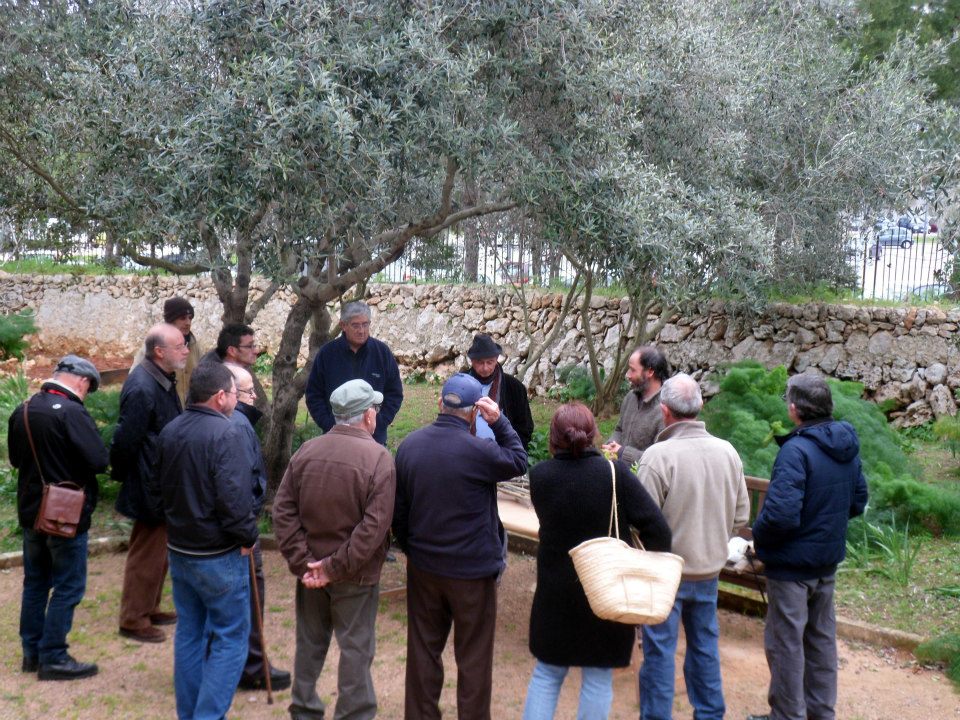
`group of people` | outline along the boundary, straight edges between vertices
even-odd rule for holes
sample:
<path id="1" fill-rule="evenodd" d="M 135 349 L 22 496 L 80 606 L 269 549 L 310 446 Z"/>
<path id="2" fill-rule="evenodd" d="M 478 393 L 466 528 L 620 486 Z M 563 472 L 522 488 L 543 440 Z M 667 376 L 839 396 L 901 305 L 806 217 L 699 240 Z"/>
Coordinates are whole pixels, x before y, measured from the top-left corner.
<path id="1" fill-rule="evenodd" d="M 370 307 L 359 301 L 342 306 L 339 336 L 317 352 L 305 391 L 309 413 L 324 433 L 302 445 L 289 461 L 273 502 L 273 524 L 278 546 L 295 580 L 296 644 L 293 676 L 266 663 L 262 649 L 263 576 L 257 522 L 266 494 L 266 472 L 256 431 L 266 398 L 252 369 L 259 352 L 254 329 L 239 323 L 223 327 L 215 349 L 204 355 L 191 331 L 194 307 L 182 297 L 164 304 L 164 322 L 152 327 L 121 391 L 119 422 L 108 451 L 82 401 L 102 380 L 92 362 L 71 354 L 59 361 L 50 380 L 9 418 L 10 461 L 19 470 L 18 507 L 24 540 L 24 583 L 20 628 L 24 669 L 44 680 L 70 680 L 96 675 L 97 665 L 76 660 L 68 652 L 67 635 L 85 588 L 87 531 L 97 500 L 97 474 L 108 468 L 122 484 L 116 509 L 134 521 L 124 575 L 118 631 L 135 642 L 164 642 L 163 626 L 175 624 L 174 681 L 178 718 L 224 718 L 237 688 L 291 688 L 290 718 L 324 718 L 327 708 L 315 689 L 333 637 L 340 650 L 335 718 L 371 718 L 378 712 L 372 677 L 380 575 L 393 538 L 406 557 L 407 647 L 404 718 L 438 718 L 444 671 L 441 655 L 453 630 L 459 718 L 490 718 L 498 584 L 506 565 L 506 536 L 497 511 L 496 484 L 525 474 L 533 422 L 525 387 L 501 365 L 502 348 L 488 335 L 477 335 L 467 352 L 471 365 L 442 384 L 436 421 L 406 436 L 394 458 L 386 448 L 387 429 L 404 400 L 399 370 L 390 348 L 370 335 Z M 595 418 L 585 405 L 570 402 L 557 409 L 548 431 L 551 458 L 530 469 L 530 496 L 540 523 L 536 589 L 530 616 L 529 648 L 536 659 L 524 708 L 524 719 L 553 718 L 562 684 L 571 666 L 583 669 L 578 718 L 607 718 L 612 700 L 612 668 L 629 665 L 637 629 L 593 616 L 568 554 L 572 546 L 607 533 L 614 488 L 624 540 L 633 527 L 648 550 L 669 550 L 684 557 L 684 572 L 673 610 L 665 623 L 641 627 L 640 718 L 672 718 L 675 652 L 681 621 L 686 635 L 685 681 L 696 718 L 722 718 L 725 711 L 720 673 L 717 590 L 729 538 L 749 521 L 750 505 L 740 460 L 730 443 L 711 436 L 698 418 L 703 402 L 698 383 L 686 374 L 670 375 L 667 360 L 656 347 L 640 347 L 629 357 L 628 391 L 614 435 L 601 446 Z M 854 430 L 833 418 L 829 388 L 819 376 L 797 375 L 789 380 L 785 402 L 796 429 L 782 441 L 766 502 L 752 525 L 757 554 L 767 565 L 769 604 L 765 643 L 771 674 L 769 718 L 832 718 L 837 690 L 832 577 L 843 555 L 847 519 L 863 511 L 867 497 Z M 53 537 L 32 530 L 44 481 L 80 483 L 87 497 L 76 538 Z M 162 609 L 162 589 L 169 568 L 175 611 Z M 26 433 L 39 450 L 32 456 Z"/>

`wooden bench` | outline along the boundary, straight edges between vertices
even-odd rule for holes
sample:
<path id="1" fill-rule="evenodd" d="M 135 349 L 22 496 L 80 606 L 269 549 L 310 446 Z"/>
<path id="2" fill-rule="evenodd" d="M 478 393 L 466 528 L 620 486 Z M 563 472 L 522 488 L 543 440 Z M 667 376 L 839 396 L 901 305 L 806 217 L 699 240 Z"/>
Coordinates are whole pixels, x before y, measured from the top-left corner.
<path id="1" fill-rule="evenodd" d="M 723 582 L 758 591 L 765 600 L 767 579 L 762 570 L 758 573 L 750 569 L 742 571 L 738 571 L 728 566 L 721 571 L 719 579 Z M 746 476 L 746 482 L 751 505 L 750 522 L 752 524 L 764 502 L 769 485 L 769 479 Z M 752 533 L 750 525 L 737 532 L 742 537 L 748 540 L 752 539 Z M 766 602 L 755 601 L 747 605 L 762 607 Z M 736 605 L 743 605 L 736 601 L 732 602 Z"/>

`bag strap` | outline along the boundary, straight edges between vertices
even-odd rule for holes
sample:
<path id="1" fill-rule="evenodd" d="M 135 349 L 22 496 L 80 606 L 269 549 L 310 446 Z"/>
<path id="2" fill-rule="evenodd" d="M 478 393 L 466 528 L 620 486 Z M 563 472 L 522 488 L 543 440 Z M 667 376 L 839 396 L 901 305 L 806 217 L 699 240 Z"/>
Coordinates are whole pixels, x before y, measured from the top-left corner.
<path id="1" fill-rule="evenodd" d="M 41 466 L 35 447 L 29 425 L 28 416 L 28 408 L 30 399 L 29 398 L 24 402 L 23 411 L 24 424 L 27 436 L 34 460 L 37 467 L 40 478 L 43 485 L 47 485 L 47 483 L 44 479 Z"/>
<path id="2" fill-rule="evenodd" d="M 608 462 L 611 472 L 612 490 L 612 499 L 610 520 L 608 526 L 608 536 L 613 537 L 619 537 L 619 525 L 617 509 L 616 484 L 616 476 L 614 464 L 610 459 Z M 616 531 L 615 535 L 612 533 Z"/>

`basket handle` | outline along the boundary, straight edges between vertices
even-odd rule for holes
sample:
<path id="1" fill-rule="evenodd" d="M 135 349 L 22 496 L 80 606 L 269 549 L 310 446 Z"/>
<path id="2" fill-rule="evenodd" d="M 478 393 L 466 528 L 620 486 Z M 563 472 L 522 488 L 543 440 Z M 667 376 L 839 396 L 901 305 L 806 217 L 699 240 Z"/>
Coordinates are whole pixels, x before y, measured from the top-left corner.
<path id="1" fill-rule="evenodd" d="M 619 538 L 619 525 L 617 508 L 616 485 L 616 477 L 614 463 L 608 459 L 608 463 L 610 468 L 612 485 L 612 500 L 610 520 L 608 526 L 608 536 Z M 613 533 L 614 529 L 616 532 L 615 536 Z"/>

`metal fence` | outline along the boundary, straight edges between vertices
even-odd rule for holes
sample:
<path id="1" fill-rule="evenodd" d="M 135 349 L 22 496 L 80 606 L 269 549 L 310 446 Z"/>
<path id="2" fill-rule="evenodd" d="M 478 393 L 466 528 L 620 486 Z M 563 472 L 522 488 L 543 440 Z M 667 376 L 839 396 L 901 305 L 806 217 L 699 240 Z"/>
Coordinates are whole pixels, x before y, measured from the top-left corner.
<path id="1" fill-rule="evenodd" d="M 857 290 L 863 299 L 870 299 L 909 302 L 922 302 L 934 300 L 952 291 L 948 278 L 953 255 L 942 246 L 936 233 L 911 233 L 907 231 L 902 233 L 878 234 L 873 232 L 851 234 L 848 249 L 848 258 L 857 275 Z"/>
<path id="2" fill-rule="evenodd" d="M 567 259 L 557 254 L 545 243 L 526 243 L 520 238 L 488 234 L 479 241 L 476 251 L 476 274 L 467 271 L 467 250 L 463 235 L 451 230 L 429 244 L 414 240 L 400 258 L 374 277 L 375 282 L 473 282 L 490 285 L 570 286 L 576 272 Z M 893 228 L 885 234 L 872 230 L 848 233 L 845 247 L 846 257 L 856 279 L 855 289 L 861 298 L 905 302 L 922 302 L 934 300 L 954 290 L 949 283 L 953 255 L 942 246 L 937 233 L 913 233 L 905 229 Z M 0 261 L 9 263 L 34 260 L 57 263 L 66 266 L 102 262 L 105 254 L 103 246 L 85 237 L 74 236 L 57 250 L 32 250 L 29 245 L 13 246 L 5 242 L 0 245 Z M 179 251 L 175 247 L 158 248 L 153 251 L 158 257 L 175 258 Z M 596 278 L 596 284 L 608 284 L 609 278 Z M 126 260 L 123 267 L 140 267 Z"/>

